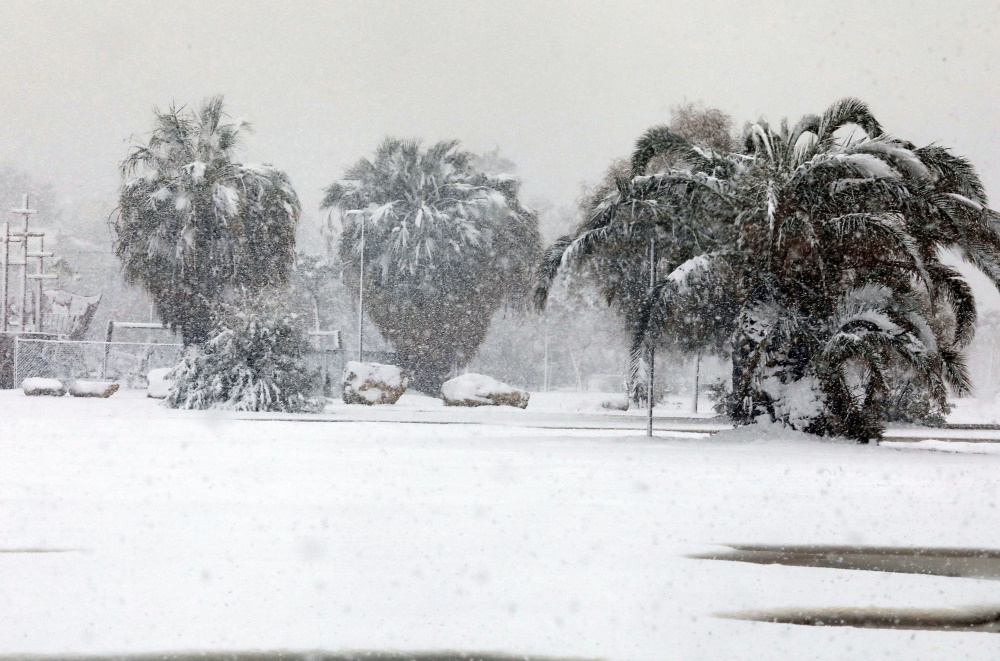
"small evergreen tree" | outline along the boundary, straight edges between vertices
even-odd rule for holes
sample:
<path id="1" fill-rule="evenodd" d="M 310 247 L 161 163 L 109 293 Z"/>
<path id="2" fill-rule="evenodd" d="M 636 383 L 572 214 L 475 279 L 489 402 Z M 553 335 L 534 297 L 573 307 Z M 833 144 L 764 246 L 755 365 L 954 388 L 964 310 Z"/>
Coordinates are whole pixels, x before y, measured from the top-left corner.
<path id="1" fill-rule="evenodd" d="M 202 346 L 192 348 L 171 375 L 175 383 L 166 402 L 169 407 L 187 409 L 206 409 L 213 408 L 246 411 L 305 412 L 321 410 L 324 401 L 319 395 L 318 377 L 305 367 L 302 360 L 307 348 L 302 318 L 285 310 L 280 304 L 267 297 L 257 297 L 251 301 L 245 299 L 241 307 L 227 305 L 216 317 L 210 336 Z"/>

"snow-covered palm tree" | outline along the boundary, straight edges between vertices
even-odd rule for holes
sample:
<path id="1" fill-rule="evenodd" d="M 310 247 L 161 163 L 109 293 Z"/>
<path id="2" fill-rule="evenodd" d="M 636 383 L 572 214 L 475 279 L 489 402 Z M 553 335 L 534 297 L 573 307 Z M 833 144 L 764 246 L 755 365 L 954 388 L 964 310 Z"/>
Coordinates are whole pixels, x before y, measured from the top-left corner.
<path id="1" fill-rule="evenodd" d="M 815 433 L 840 433 L 863 439 L 878 437 L 887 378 L 895 368 L 922 384 L 933 399 L 944 402 L 948 386 L 961 393 L 969 387 L 962 352 L 975 331 L 976 308 L 971 289 L 958 272 L 941 261 L 943 251 L 954 251 L 1000 285 L 1000 237 L 996 214 L 987 208 L 983 187 L 970 164 L 939 146 L 919 147 L 886 135 L 865 104 L 852 98 L 833 104 L 822 116 L 806 116 L 791 129 L 784 123 L 777 130 L 762 120 L 745 128 L 741 149 L 727 154 L 698 148 L 661 126 L 641 136 L 632 160 L 633 176 L 608 197 L 581 231 L 549 249 L 543 275 L 583 259 L 599 245 L 638 223 L 652 224 L 672 236 L 684 237 L 681 252 L 645 304 L 634 350 L 661 333 L 676 333 L 688 318 L 713 319 L 733 330 L 733 417 L 744 424 L 762 415 Z M 652 157 L 670 153 L 678 166 L 661 173 L 646 176 L 645 168 Z M 548 280 L 542 277 L 535 298 L 543 305 Z"/>
<path id="2" fill-rule="evenodd" d="M 473 166 L 474 155 L 460 149 L 457 141 L 443 141 L 424 149 L 418 141 L 389 138 L 379 146 L 373 159 L 362 159 L 346 170 L 344 178 L 327 189 L 323 207 L 339 210 L 343 224 L 339 252 L 348 285 L 357 292 L 361 261 L 361 230 L 365 229 L 364 268 L 365 310 L 396 350 L 400 364 L 414 372 L 414 387 L 436 396 L 446 372 L 469 362 L 487 333 L 492 314 L 506 302 L 518 301 L 527 294 L 541 248 L 536 215 L 518 202 L 519 181 L 511 175 L 488 175 Z"/>
<path id="3" fill-rule="evenodd" d="M 160 318 L 181 334 L 186 345 L 202 343 L 208 336 L 213 310 L 228 290 L 243 289 L 253 291 L 285 283 L 294 257 L 295 228 L 300 215 L 300 202 L 286 174 L 269 165 L 238 163 L 237 152 L 246 123 L 226 120 L 221 95 L 205 101 L 197 110 L 173 107 L 165 112 L 155 111 L 155 125 L 146 145 L 136 145 L 121 166 L 122 177 L 117 214 L 114 218 L 115 248 L 127 279 L 144 287 L 150 293 Z"/>

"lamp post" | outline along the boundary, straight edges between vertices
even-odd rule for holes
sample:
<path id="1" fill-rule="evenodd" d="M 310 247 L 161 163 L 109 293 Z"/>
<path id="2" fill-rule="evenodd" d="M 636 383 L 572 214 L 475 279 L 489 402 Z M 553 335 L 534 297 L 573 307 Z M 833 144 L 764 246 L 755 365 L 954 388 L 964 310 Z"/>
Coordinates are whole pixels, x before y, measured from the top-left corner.
<path id="1" fill-rule="evenodd" d="M 653 385 L 655 361 L 655 344 L 650 340 L 649 347 L 649 364 L 647 384 L 647 401 L 648 405 L 647 418 L 647 436 L 652 438 L 653 432 L 653 408 L 654 404 L 653 393 Z M 655 285 L 656 270 L 655 235 L 650 240 L 649 261 L 650 259 L 650 275 L 649 286 L 650 296 L 652 296 Z"/>
<path id="2" fill-rule="evenodd" d="M 359 338 L 358 361 L 363 363 L 363 339 L 364 313 L 363 309 L 364 287 L 365 247 L 365 214 L 359 214 L 361 221 L 361 252 L 360 261 L 359 284 Z"/>

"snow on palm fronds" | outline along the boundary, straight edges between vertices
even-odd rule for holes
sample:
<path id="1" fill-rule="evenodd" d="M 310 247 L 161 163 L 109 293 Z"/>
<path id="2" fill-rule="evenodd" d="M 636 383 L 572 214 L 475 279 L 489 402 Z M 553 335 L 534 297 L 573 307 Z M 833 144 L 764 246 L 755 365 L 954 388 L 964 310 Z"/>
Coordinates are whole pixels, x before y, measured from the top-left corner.
<path id="1" fill-rule="evenodd" d="M 937 146 L 920 148 L 885 134 L 865 103 L 845 98 L 819 116 L 806 116 L 790 130 L 784 121 L 777 129 L 764 120 L 746 126 L 740 152 L 727 155 L 696 149 L 660 126 L 640 138 L 632 161 L 634 177 L 619 184 L 576 235 L 566 237 L 549 251 L 535 295 L 539 303 L 558 269 L 621 245 L 626 229 L 645 228 L 662 246 L 659 282 L 636 300 L 633 352 L 652 341 L 674 342 L 690 351 L 707 350 L 719 334 L 691 332 L 699 325 L 733 329 L 734 391 L 731 413 L 743 423 L 762 415 L 819 433 L 843 433 L 862 439 L 878 436 L 882 403 L 893 378 L 911 378 L 939 408 L 950 387 L 961 394 L 969 385 L 961 350 L 972 338 L 977 313 L 970 288 L 958 272 L 940 261 L 945 248 L 956 252 L 1000 286 L 1000 216 L 988 208 L 981 182 L 969 162 Z M 674 158 L 676 169 L 650 176 L 642 170 L 660 149 Z M 633 248 L 630 258 L 642 261 L 641 247 Z M 806 397 L 803 390 L 816 389 L 817 397 Z"/>
<path id="2" fill-rule="evenodd" d="M 285 283 L 294 254 L 294 231 L 300 215 L 300 202 L 286 174 L 270 165 L 240 163 L 237 159 L 246 123 L 226 120 L 220 95 L 193 109 L 172 107 L 165 112 L 157 111 L 154 128 L 146 144 L 136 145 L 121 166 L 122 183 L 114 222 L 115 248 L 128 281 L 141 284 L 152 296 L 162 320 L 181 332 L 186 343 L 202 341 L 208 332 L 210 311 L 225 287 L 239 286 L 260 289 Z"/>
<path id="3" fill-rule="evenodd" d="M 476 168 L 476 156 L 460 149 L 458 141 L 444 141 L 424 148 L 419 141 L 390 139 L 378 146 L 373 159 L 362 159 L 346 170 L 343 179 L 327 187 L 323 206 L 338 211 L 344 227 L 339 248 L 348 283 L 357 288 L 361 259 L 361 234 L 364 227 L 366 311 L 415 375 L 415 386 L 436 395 L 443 373 L 470 360 L 485 335 L 492 313 L 505 303 L 519 304 L 526 298 L 541 249 L 536 214 L 520 205 L 518 180 L 506 173 L 489 174 Z"/>
<path id="4" fill-rule="evenodd" d="M 303 330 L 304 321 L 285 310 L 275 301 L 276 297 L 245 299 L 240 306 L 226 306 L 221 314 L 216 315 L 214 326 L 209 338 L 202 346 L 191 349 L 182 362 L 169 376 L 175 382 L 166 401 L 166 406 L 185 409 L 223 409 L 243 411 L 306 412 L 321 410 L 323 404 L 318 377 L 305 367 L 302 361 L 307 345 Z"/>

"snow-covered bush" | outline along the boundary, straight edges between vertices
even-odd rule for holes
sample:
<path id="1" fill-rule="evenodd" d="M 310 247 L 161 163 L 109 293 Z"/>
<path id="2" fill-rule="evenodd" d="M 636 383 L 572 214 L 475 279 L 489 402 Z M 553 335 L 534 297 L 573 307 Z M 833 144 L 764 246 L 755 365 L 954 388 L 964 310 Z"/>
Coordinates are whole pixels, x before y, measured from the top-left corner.
<path id="1" fill-rule="evenodd" d="M 953 409 L 952 404 L 946 401 L 940 401 L 930 396 L 930 393 L 911 378 L 896 377 L 890 380 L 882 403 L 884 419 L 889 422 L 902 422 L 932 426 L 942 426 L 946 421 L 946 417 Z"/>
<path id="2" fill-rule="evenodd" d="M 228 307 L 216 317 L 209 339 L 202 346 L 191 349 L 182 362 L 168 377 L 175 382 L 165 403 L 172 408 L 197 409 L 214 408 L 247 411 L 309 412 L 321 409 L 324 402 L 320 395 L 316 375 L 307 369 L 301 360 L 307 346 L 302 324 L 298 316 L 286 312 L 276 303 L 266 300 L 242 308 Z"/>
<path id="3" fill-rule="evenodd" d="M 731 390 L 724 380 L 719 379 L 705 386 L 709 399 L 712 403 L 714 412 L 718 414 L 728 414 L 732 395 Z"/>
<path id="4" fill-rule="evenodd" d="M 601 402 L 601 407 L 606 410 L 627 411 L 630 406 L 630 401 L 629 396 L 623 396 L 612 398 Z"/>

